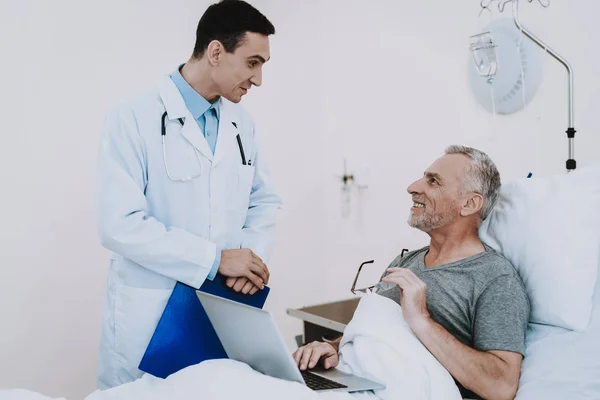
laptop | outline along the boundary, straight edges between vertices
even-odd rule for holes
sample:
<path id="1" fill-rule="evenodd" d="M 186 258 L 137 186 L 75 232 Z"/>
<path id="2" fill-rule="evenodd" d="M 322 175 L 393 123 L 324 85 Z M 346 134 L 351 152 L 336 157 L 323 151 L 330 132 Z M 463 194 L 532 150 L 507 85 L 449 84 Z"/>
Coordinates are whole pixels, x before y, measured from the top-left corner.
<path id="1" fill-rule="evenodd" d="M 256 371 L 272 377 L 301 383 L 313 390 L 321 392 L 328 391 L 352 392 L 385 389 L 384 385 L 353 375 L 347 374 L 336 369 L 315 369 L 308 371 L 301 371 L 296 364 L 283 339 L 272 315 L 267 311 L 246 305 L 216 296 L 197 291 L 196 293 L 229 358 L 247 364 Z"/>

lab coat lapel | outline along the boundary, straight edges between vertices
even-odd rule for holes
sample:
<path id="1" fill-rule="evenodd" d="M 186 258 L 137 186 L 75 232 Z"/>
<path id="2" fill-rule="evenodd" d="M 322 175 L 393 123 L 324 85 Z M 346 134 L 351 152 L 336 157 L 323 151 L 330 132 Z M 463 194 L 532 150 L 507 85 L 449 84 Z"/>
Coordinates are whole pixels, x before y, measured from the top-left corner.
<path id="1" fill-rule="evenodd" d="M 227 157 L 231 157 L 233 153 L 239 160 L 239 164 L 242 165 L 242 161 L 239 148 L 237 141 L 237 136 L 241 131 L 241 127 L 239 123 L 239 119 L 237 114 L 230 103 L 222 98 L 219 100 L 220 116 L 217 141 L 215 152 L 214 164 L 217 164 Z"/>
<path id="2" fill-rule="evenodd" d="M 188 111 L 189 115 L 185 118 L 184 125 L 182 129 L 181 133 L 199 152 L 212 161 L 213 159 L 213 155 L 208 143 L 196 121 L 194 119 Z"/>
<path id="3" fill-rule="evenodd" d="M 169 119 L 174 120 L 180 118 L 184 118 L 184 124 L 182 128 L 181 133 L 200 153 L 210 160 L 213 161 L 213 155 L 207 141 L 197 123 L 185 105 L 185 103 L 179 91 L 171 78 L 167 75 L 159 82 L 159 92 Z"/>

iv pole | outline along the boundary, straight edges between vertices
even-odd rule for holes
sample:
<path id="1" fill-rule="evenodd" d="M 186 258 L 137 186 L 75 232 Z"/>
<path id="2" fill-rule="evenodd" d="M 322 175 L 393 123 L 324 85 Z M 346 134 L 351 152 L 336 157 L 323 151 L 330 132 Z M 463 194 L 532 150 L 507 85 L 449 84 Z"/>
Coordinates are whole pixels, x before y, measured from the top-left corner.
<path id="1" fill-rule="evenodd" d="M 521 24 L 518 17 L 518 4 L 519 0 L 508 0 L 512 1 L 513 9 L 513 19 L 518 29 L 540 47 L 546 51 L 566 68 L 568 75 L 568 128 L 566 132 L 568 139 L 568 159 L 566 163 L 567 172 L 570 172 L 576 168 L 576 162 L 574 158 L 574 139 L 576 131 L 574 127 L 573 98 L 573 70 L 569 63 L 560 55 L 555 51 L 549 47 Z M 547 7 L 545 4 L 540 1 L 543 7 Z M 499 9 L 502 11 L 503 7 Z"/>

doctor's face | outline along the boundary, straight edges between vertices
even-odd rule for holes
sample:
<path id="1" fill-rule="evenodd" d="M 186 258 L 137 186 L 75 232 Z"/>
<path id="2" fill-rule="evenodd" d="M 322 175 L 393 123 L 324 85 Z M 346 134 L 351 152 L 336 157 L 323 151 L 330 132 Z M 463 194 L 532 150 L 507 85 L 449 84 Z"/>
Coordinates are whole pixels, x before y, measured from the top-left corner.
<path id="1" fill-rule="evenodd" d="M 235 103 L 240 102 L 242 98 L 252 86 L 260 86 L 262 83 L 262 67 L 270 58 L 269 40 L 267 36 L 251 32 L 247 32 L 240 45 L 231 53 L 225 52 L 221 60 L 214 70 L 213 79 L 218 88 L 220 95 Z"/>
<path id="2" fill-rule="evenodd" d="M 469 158 L 461 154 L 451 154 L 444 156 L 437 160 L 425 171 L 424 176 L 410 185 L 407 190 L 412 197 L 413 203 L 408 221 L 409 225 L 427 233 L 446 226 L 455 221 L 460 214 L 461 187 L 463 175 L 470 162 Z"/>

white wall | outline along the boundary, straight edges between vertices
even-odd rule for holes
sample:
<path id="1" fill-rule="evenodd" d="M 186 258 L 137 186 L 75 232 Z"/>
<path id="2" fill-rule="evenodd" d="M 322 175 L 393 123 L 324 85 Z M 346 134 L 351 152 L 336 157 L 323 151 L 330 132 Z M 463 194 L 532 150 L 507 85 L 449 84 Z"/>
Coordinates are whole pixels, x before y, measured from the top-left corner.
<path id="1" fill-rule="evenodd" d="M 488 151 L 498 165 L 505 180 L 532 172 L 537 175 L 562 172 L 566 155 L 566 82 L 563 69 L 547 58 L 541 90 L 525 112 L 498 119 L 496 141 L 489 140 L 491 117 L 474 102 L 465 79 L 469 60 L 467 37 L 476 32 L 478 1 L 447 2 L 331 0 L 291 1 L 260 0 L 252 2 L 272 20 L 278 32 L 272 39 L 272 60 L 266 65 L 264 87 L 253 91 L 244 102 L 257 119 L 274 178 L 286 205 L 280 214 L 278 245 L 270 263 L 273 291 L 266 306 L 275 313 L 291 348 L 301 322 L 285 315 L 286 308 L 346 297 L 358 263 L 374 257 L 381 269 L 404 247 L 423 246 L 426 238 L 405 226 L 409 200 L 404 188 L 450 143 L 465 143 Z M 0 387 L 24 387 L 51 395 L 79 398 L 93 390 L 107 254 L 97 243 L 93 216 L 94 164 L 104 113 L 111 103 L 147 87 L 187 58 L 193 45 L 195 26 L 208 1 L 177 0 L 78 2 L 74 0 L 13 0 L 0 5 L 1 65 L 3 134 L 0 149 L 3 221 L 0 283 Z M 570 60 L 576 72 L 576 159 L 582 166 L 600 158 L 600 132 L 595 113 L 600 107 L 600 82 L 593 73 L 600 70 L 600 58 L 595 52 L 599 30 L 594 24 L 600 5 L 592 0 L 556 1 L 546 11 L 532 4 L 523 7 L 523 22 Z M 347 219 L 341 218 L 338 181 L 344 156 L 351 167 L 369 165 L 372 180 L 359 208 Z"/>

